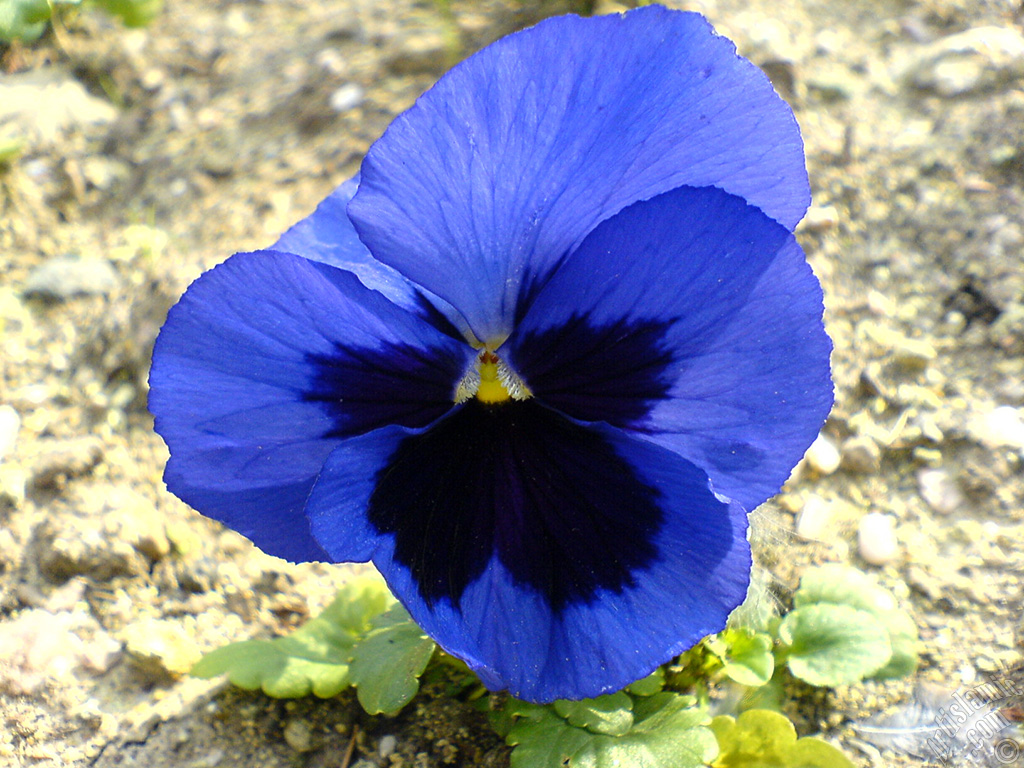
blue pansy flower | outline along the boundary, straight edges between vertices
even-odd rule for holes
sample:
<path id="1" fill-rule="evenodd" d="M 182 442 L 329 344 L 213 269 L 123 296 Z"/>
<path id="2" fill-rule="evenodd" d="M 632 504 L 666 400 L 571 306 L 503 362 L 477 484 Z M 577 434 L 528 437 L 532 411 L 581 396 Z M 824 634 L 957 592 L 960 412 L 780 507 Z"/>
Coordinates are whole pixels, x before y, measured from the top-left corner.
<path id="1" fill-rule="evenodd" d="M 746 514 L 776 492 L 817 433 L 833 400 L 820 289 L 792 233 L 810 200 L 800 137 L 793 115 L 764 77 L 698 15 L 649 6 L 617 17 L 558 17 L 502 39 L 457 66 L 394 122 L 368 152 L 359 177 L 343 185 L 269 250 L 235 255 L 199 278 L 170 312 L 153 354 L 150 407 L 171 454 L 165 477 L 169 489 L 193 507 L 239 531 L 267 552 L 294 561 L 372 561 L 417 622 L 447 651 L 465 660 L 488 686 L 534 701 L 586 697 L 619 689 L 721 627 L 744 597 L 750 569 Z"/>

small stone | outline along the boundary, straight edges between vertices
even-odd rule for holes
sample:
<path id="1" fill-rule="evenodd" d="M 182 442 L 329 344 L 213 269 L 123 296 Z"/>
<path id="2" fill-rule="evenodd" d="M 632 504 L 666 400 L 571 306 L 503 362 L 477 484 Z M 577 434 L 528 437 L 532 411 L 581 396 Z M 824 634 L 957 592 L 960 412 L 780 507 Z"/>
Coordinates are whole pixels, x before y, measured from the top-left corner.
<path id="1" fill-rule="evenodd" d="M 342 113 L 349 111 L 359 106 L 363 103 L 365 97 L 365 93 L 362 87 L 355 83 L 347 83 L 332 92 L 329 98 L 329 105 L 335 112 Z"/>
<path id="2" fill-rule="evenodd" d="M 811 232 L 825 232 L 835 228 L 839 224 L 840 218 L 838 210 L 833 205 L 812 205 L 808 210 L 801 224 L 802 228 Z"/>
<path id="3" fill-rule="evenodd" d="M 296 719 L 292 719 L 287 722 L 283 730 L 283 735 L 286 742 L 293 750 L 299 753 L 303 753 L 311 751 L 314 747 L 313 742 L 312 733 L 309 725 L 304 721 Z"/>
<path id="4" fill-rule="evenodd" d="M 29 275 L 24 288 L 25 295 L 30 296 L 34 295 L 56 300 L 63 300 L 78 295 L 106 294 L 116 287 L 118 280 L 116 273 L 108 261 L 101 259 L 81 259 L 71 256 L 63 256 L 50 259 L 34 269 Z"/>
<path id="5" fill-rule="evenodd" d="M 109 535 L 127 543 L 151 561 L 158 561 L 169 554 L 171 545 L 167 535 L 164 518 L 154 507 L 152 502 L 129 488 L 115 487 L 110 490 L 104 503 L 104 527 Z"/>
<path id="6" fill-rule="evenodd" d="M 932 468 L 923 468 L 917 472 L 918 487 L 920 495 L 932 510 L 943 515 L 950 515 L 962 506 L 965 500 L 963 495 L 955 480 L 944 469 Z"/>
<path id="7" fill-rule="evenodd" d="M 44 576 L 57 583 L 62 583 L 76 576 L 86 576 L 98 581 L 107 581 L 118 576 L 138 576 L 148 572 L 151 564 L 129 542 L 118 537 L 116 526 L 97 526 L 94 519 L 67 515 L 59 518 L 50 517 L 42 521 L 35 529 L 33 538 L 36 550 L 35 557 Z"/>
<path id="8" fill-rule="evenodd" d="M 895 365 L 907 372 L 918 372 L 927 368 L 928 364 L 936 358 L 937 353 L 933 346 L 927 342 L 921 340 L 906 338 L 900 338 L 895 344 L 892 351 L 892 360 Z"/>
<path id="9" fill-rule="evenodd" d="M 126 653 L 138 670 L 146 676 L 156 681 L 179 678 L 187 674 L 200 657 L 200 653 L 194 641 L 180 624 L 166 619 L 148 619 L 129 625 L 124 631 L 122 635 Z"/>
<path id="10" fill-rule="evenodd" d="M 805 501 L 797 517 L 796 526 L 796 532 L 800 537 L 810 540 L 821 540 L 826 537 L 831 521 L 831 508 L 828 502 L 816 495 L 811 495 Z"/>
<path id="11" fill-rule="evenodd" d="M 30 475 L 30 484 L 40 488 L 59 486 L 68 479 L 85 475 L 98 465 L 103 460 L 104 452 L 102 443 L 94 437 L 73 439 L 62 441 L 55 441 L 39 454 L 31 466 Z"/>
<path id="12" fill-rule="evenodd" d="M 818 474 L 829 475 L 835 472 L 839 467 L 841 462 L 841 456 L 834 442 L 824 434 L 820 434 L 808 449 L 805 456 L 807 462 Z"/>
<path id="13" fill-rule="evenodd" d="M 1010 27 L 985 26 L 972 29 L 943 38 L 923 48 L 907 69 L 905 77 L 912 86 L 925 90 L 929 90 L 948 98 L 992 89 L 1024 76 L 1024 35 Z"/>
<path id="14" fill-rule="evenodd" d="M 397 746 L 397 739 L 394 735 L 389 734 L 382 736 L 378 744 L 378 753 L 380 757 L 386 759 L 394 752 Z"/>
<path id="15" fill-rule="evenodd" d="M 1007 447 L 1024 450 L 1024 419 L 1021 414 L 1021 410 L 1007 405 L 996 407 L 990 411 L 976 414 L 971 418 L 967 425 L 968 433 L 976 440 L 988 448 L 995 449 Z"/>
<path id="16" fill-rule="evenodd" d="M 83 643 L 73 632 L 74 619 L 70 613 L 52 613 L 38 609 L 31 609 L 20 614 L 16 619 L 0 624 L 0 692 L 10 695 L 31 695 L 37 692 L 50 680 L 60 680 L 68 676 L 78 663 L 78 656 L 82 650 Z"/>
<path id="17" fill-rule="evenodd" d="M 873 512 L 865 515 L 861 520 L 858 530 L 858 551 L 862 559 L 871 565 L 882 566 L 892 562 L 898 556 L 899 550 L 895 530 L 895 518 L 888 514 Z"/>
<path id="18" fill-rule="evenodd" d="M 449 54 L 445 39 L 440 32 L 424 32 L 419 34 L 396 40 L 387 64 L 391 72 L 402 75 L 432 73 L 444 70 L 449 64 Z"/>
<path id="19" fill-rule="evenodd" d="M 879 471 L 881 459 L 881 449 L 875 440 L 867 436 L 855 436 L 844 441 L 841 448 L 841 465 L 843 469 L 849 472 L 861 474 L 874 474 Z"/>
<path id="20" fill-rule="evenodd" d="M 17 439 L 21 424 L 20 416 L 14 408 L 6 404 L 0 406 L 0 463 L 13 452 Z"/>

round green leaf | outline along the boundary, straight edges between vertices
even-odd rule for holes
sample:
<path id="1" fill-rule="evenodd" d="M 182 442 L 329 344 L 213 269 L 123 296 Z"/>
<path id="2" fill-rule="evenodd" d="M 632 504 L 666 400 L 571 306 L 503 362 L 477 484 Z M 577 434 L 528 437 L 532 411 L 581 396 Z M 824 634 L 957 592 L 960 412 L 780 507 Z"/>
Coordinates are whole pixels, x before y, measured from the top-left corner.
<path id="1" fill-rule="evenodd" d="M 786 656 L 790 671 L 797 677 L 813 685 L 829 687 L 857 682 L 883 668 L 892 657 L 892 647 L 888 633 L 872 614 L 849 606 L 824 603 L 798 608 L 787 615 L 779 626 L 779 638 L 787 645 Z"/>
<path id="2" fill-rule="evenodd" d="M 722 635 L 728 645 L 723 671 L 731 679 L 743 685 L 754 687 L 765 685 L 771 678 L 774 672 L 774 657 L 772 651 L 773 642 L 769 636 L 738 630 L 729 630 Z"/>
<path id="3" fill-rule="evenodd" d="M 794 595 L 794 606 L 798 608 L 807 605 L 822 603 L 845 605 L 863 610 L 876 615 L 894 610 L 898 607 L 895 598 L 890 592 L 877 584 L 865 573 L 857 569 L 845 566 L 832 564 L 810 570 L 802 576 L 799 588 Z"/>
<path id="4" fill-rule="evenodd" d="M 554 704 L 555 712 L 574 726 L 598 734 L 617 736 L 627 733 L 633 725 L 632 701 L 626 693 L 617 693 L 579 701 L 558 700 Z"/>

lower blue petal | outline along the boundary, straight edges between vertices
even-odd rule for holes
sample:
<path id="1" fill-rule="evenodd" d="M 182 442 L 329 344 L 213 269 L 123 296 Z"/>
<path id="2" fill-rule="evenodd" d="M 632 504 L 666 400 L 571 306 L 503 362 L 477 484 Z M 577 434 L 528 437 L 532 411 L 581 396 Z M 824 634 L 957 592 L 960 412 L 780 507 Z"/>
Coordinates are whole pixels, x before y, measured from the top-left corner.
<path id="1" fill-rule="evenodd" d="M 472 358 L 472 350 L 361 285 L 352 274 L 289 254 L 262 252 L 237 255 L 199 278 L 170 312 L 155 346 L 150 379 L 150 408 L 171 455 L 164 478 L 170 490 L 199 511 L 242 532 L 268 553 L 294 560 L 324 559 L 324 552 L 311 537 L 303 507 L 324 462 L 343 438 L 395 423 L 418 427 L 431 423 L 451 408 L 455 384 Z"/>
<path id="2" fill-rule="evenodd" d="M 394 427 L 345 440 L 329 458 L 308 502 L 313 534 L 333 560 L 372 559 L 417 622 L 446 650 L 467 661 L 489 686 L 534 701 L 586 697 L 621 688 L 720 628 L 745 595 L 750 565 L 745 515 L 738 505 L 723 502 L 710 491 L 707 475 L 676 454 L 605 426 L 582 426 L 531 401 L 487 406 L 470 401 L 437 424 L 418 433 Z"/>

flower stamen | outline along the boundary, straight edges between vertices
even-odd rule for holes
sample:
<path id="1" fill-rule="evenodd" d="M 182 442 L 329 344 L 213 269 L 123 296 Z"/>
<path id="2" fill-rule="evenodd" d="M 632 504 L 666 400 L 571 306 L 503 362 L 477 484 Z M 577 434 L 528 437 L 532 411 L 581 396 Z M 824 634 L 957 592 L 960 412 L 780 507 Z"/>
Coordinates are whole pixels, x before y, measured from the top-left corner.
<path id="1" fill-rule="evenodd" d="M 475 396 L 480 401 L 487 404 L 496 404 L 512 400 L 525 400 L 532 397 L 532 393 L 523 380 L 502 360 L 494 353 L 485 349 L 480 352 L 473 365 L 466 372 L 457 386 L 454 398 L 456 403 L 463 403 Z"/>

